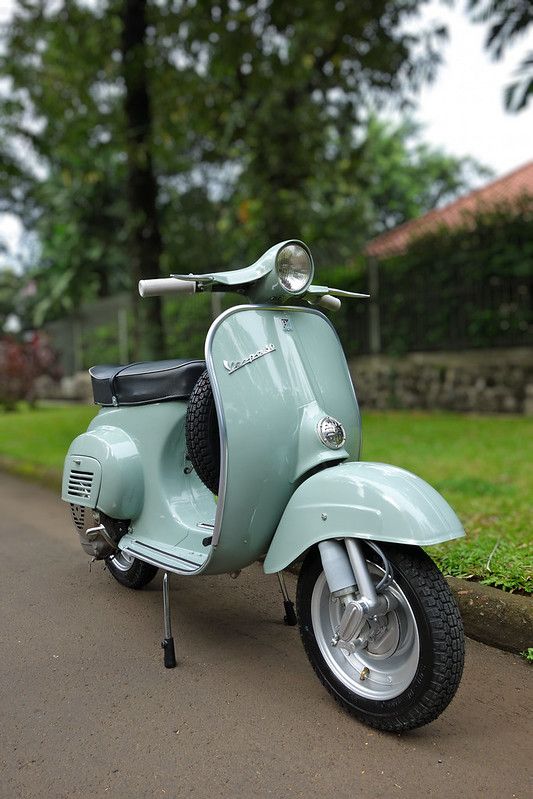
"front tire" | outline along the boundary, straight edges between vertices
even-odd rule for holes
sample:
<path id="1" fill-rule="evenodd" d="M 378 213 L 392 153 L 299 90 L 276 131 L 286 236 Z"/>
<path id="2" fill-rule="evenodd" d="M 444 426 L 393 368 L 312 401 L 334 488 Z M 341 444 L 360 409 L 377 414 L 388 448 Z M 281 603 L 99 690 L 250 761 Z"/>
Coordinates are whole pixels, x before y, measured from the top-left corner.
<path id="1" fill-rule="evenodd" d="M 133 589 L 140 589 L 146 586 L 157 574 L 158 568 L 152 565 L 131 556 L 126 553 L 119 550 L 114 554 L 105 559 L 107 568 L 113 577 L 123 586 Z"/>
<path id="2" fill-rule="evenodd" d="M 298 582 L 296 602 L 300 633 L 307 655 L 319 679 L 343 708 L 370 726 L 387 731 L 404 731 L 416 728 L 433 721 L 448 706 L 459 685 L 464 663 L 464 636 L 462 622 L 455 601 L 447 583 L 431 559 L 418 547 L 380 544 L 393 568 L 394 579 L 385 592 L 394 598 L 394 609 L 372 626 L 368 622 L 362 636 L 369 639 L 352 653 L 330 644 L 342 615 L 341 603 L 332 601 L 317 547 L 310 550 L 302 566 Z M 368 550 L 367 559 L 369 570 L 377 583 L 384 573 L 379 558 L 372 550 Z"/>

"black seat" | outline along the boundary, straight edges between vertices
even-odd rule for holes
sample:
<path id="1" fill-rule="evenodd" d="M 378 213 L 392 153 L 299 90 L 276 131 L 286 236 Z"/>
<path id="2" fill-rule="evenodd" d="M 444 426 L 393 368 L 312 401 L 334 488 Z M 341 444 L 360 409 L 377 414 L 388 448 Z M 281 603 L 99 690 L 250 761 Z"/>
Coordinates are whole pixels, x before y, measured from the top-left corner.
<path id="1" fill-rule="evenodd" d="M 95 403 L 105 406 L 122 406 L 137 405 L 174 400 L 188 400 L 194 386 L 206 367 L 204 361 L 180 359 L 136 363 L 125 365 L 98 365 L 88 369 L 91 377 Z"/>

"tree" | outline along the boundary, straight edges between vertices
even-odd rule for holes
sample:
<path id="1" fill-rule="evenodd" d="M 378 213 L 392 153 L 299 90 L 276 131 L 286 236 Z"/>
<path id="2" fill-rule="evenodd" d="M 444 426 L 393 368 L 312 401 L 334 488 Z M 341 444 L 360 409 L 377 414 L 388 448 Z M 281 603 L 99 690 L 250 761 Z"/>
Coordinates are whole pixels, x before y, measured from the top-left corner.
<path id="1" fill-rule="evenodd" d="M 10 84 L 0 99 L 0 145 L 7 165 L 0 180 L 0 209 L 17 212 L 42 243 L 34 270 L 38 288 L 37 321 L 74 310 L 81 301 L 135 286 L 139 277 L 152 277 L 163 271 L 200 271 L 243 264 L 276 240 L 295 235 L 309 240 L 322 263 L 335 264 L 350 258 L 363 241 L 385 226 L 425 209 L 469 180 L 466 165 L 413 148 L 411 132 L 382 128 L 368 113 L 392 96 L 400 107 L 422 81 L 430 79 L 438 64 L 442 28 L 412 36 L 408 25 L 424 0 L 338 2 L 333 6 L 320 0 L 180 1 L 172 5 L 158 0 L 106 0 L 93 4 L 71 1 L 19 0 L 14 19 L 4 34 L 0 65 Z M 164 333 L 160 307 L 153 298 L 141 305 L 148 356 L 163 352 Z"/>
<path id="2" fill-rule="evenodd" d="M 204 2 L 200 14 L 193 3 L 184 3 L 182 13 L 173 19 L 176 36 L 183 50 L 182 64 L 191 64 L 201 78 L 193 102 L 203 108 L 197 116 L 197 136 L 205 159 L 226 164 L 226 175 L 234 169 L 234 200 L 224 223 L 227 232 L 236 231 L 235 253 L 247 258 L 273 241 L 300 234 L 316 239 L 321 227 L 324 200 L 337 207 L 337 192 L 358 159 L 355 131 L 363 127 L 370 102 L 377 105 L 394 97 L 401 104 L 421 82 L 431 78 L 439 61 L 438 46 L 445 33 L 441 27 L 415 36 L 409 32 L 409 22 L 422 4 L 384 0 L 329 4 L 319 0 L 287 2 L 280 0 L 250 4 L 235 0 L 228 3 Z M 360 204 L 352 194 L 349 203 L 353 227 L 357 227 Z M 338 230 L 322 244 L 335 257 Z"/>
<path id="3" fill-rule="evenodd" d="M 18 316 L 20 297 L 24 284 L 24 279 L 9 267 L 5 267 L 0 270 L 0 337 L 6 328 L 8 321 L 14 314 Z"/>
<path id="4" fill-rule="evenodd" d="M 114 16 L 108 18 L 68 0 L 60 7 L 34 0 L 23 0 L 18 6 L 4 38 L 4 47 L 0 62 L 4 74 L 9 82 L 9 90 L 0 98 L 0 114 L 4 152 L 8 166 L 0 185 L 0 210 L 9 210 L 19 215 L 27 229 L 35 231 L 41 243 L 39 257 L 34 269 L 40 299 L 36 321 L 73 310 L 83 297 L 103 296 L 124 287 L 124 271 L 127 265 L 124 247 L 125 168 L 121 153 L 122 133 L 113 92 L 120 76 L 113 54 L 120 29 Z"/>
<path id="5" fill-rule="evenodd" d="M 125 89 L 124 103 L 128 173 L 127 178 L 127 189 L 129 209 L 128 232 L 132 282 L 135 290 L 139 279 L 159 277 L 162 247 L 157 200 L 157 182 L 154 172 L 152 134 L 152 112 L 147 73 L 146 36 L 147 25 L 146 0 L 123 0 L 121 11 L 122 32 L 121 43 L 123 74 Z M 139 322 L 135 327 L 134 348 L 137 358 L 142 353 L 164 356 L 166 347 L 163 324 L 161 299 L 157 297 L 142 306 L 134 302 Z"/>
<path id="6" fill-rule="evenodd" d="M 146 0 L 115 0 L 88 5 L 66 0 L 59 5 L 45 0 L 19 0 L 13 19 L 4 33 L 0 65 L 10 84 L 0 100 L 0 151 L 6 167 L 0 180 L 0 209 L 19 214 L 27 228 L 35 231 L 42 245 L 34 269 L 40 300 L 37 307 L 35 322 L 73 311 L 83 299 L 91 299 L 136 286 L 141 277 L 157 277 L 163 247 L 158 216 L 163 208 L 158 196 L 160 183 L 159 132 L 153 133 L 150 74 L 154 68 L 154 42 L 147 46 L 148 13 Z M 138 356 L 165 354 L 160 302 L 156 299 L 143 304 L 134 303 L 143 333 L 137 332 Z M 183 152 L 169 164 L 163 164 L 172 173 L 185 161 Z M 173 148 L 182 150 L 177 131 L 173 131 Z"/>
<path id="7" fill-rule="evenodd" d="M 489 27 L 486 35 L 485 46 L 494 59 L 499 60 L 519 37 L 523 36 L 533 21 L 533 5 L 530 0 L 468 0 L 467 6 L 472 18 L 475 22 L 488 23 Z M 533 49 L 526 56 L 516 71 L 516 79 L 506 87 L 504 95 L 505 106 L 508 110 L 516 112 L 524 109 L 533 93 Z"/>
<path id="8" fill-rule="evenodd" d="M 433 148 L 421 140 L 421 128 L 414 121 L 406 119 L 395 125 L 385 123 L 373 116 L 369 121 L 360 152 L 360 160 L 354 180 L 367 204 L 367 232 L 374 236 L 414 218 L 421 216 L 433 208 L 440 207 L 471 188 L 473 184 L 481 178 L 489 178 L 493 173 L 473 158 L 448 155 L 438 148 Z"/>

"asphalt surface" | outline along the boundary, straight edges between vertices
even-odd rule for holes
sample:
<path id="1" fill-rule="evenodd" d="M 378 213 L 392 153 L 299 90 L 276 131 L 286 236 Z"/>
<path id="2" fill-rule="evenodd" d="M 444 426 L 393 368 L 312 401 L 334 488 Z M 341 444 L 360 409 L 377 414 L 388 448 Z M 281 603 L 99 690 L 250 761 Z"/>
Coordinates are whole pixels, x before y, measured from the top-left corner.
<path id="1" fill-rule="evenodd" d="M 160 576 L 147 590 L 136 592 L 120 587 L 98 562 L 90 569 L 63 504 L 50 492 L 0 473 L 0 797 L 19 797 L 210 797 L 351 797 L 531 797 L 533 669 L 517 657 L 469 640 L 465 673 L 459 692 L 447 711 L 429 726 L 402 736 L 373 732 L 341 711 L 321 686 L 306 659 L 296 629 L 282 625 L 282 606 L 276 579 L 254 565 L 234 581 L 227 576 L 200 579 L 172 578 L 171 600 L 179 666 L 172 671 L 162 668 Z"/>

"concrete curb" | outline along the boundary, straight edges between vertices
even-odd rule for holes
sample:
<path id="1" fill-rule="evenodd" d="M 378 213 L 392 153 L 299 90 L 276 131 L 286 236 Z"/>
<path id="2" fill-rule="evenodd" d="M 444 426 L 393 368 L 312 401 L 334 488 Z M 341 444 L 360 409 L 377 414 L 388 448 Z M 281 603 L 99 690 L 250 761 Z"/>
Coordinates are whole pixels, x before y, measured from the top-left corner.
<path id="1" fill-rule="evenodd" d="M 515 653 L 520 653 L 533 646 L 533 597 L 514 594 L 489 586 L 449 576 L 446 578 L 458 605 L 463 621 L 466 636 L 490 646 Z M 300 565 L 297 561 L 286 569 L 297 576 L 299 572 Z"/>
<path id="2" fill-rule="evenodd" d="M 452 577 L 446 577 L 453 592 L 463 619 L 466 635 L 483 643 L 508 651 L 519 653 L 533 646 L 533 598 L 509 593 L 493 587 Z"/>

